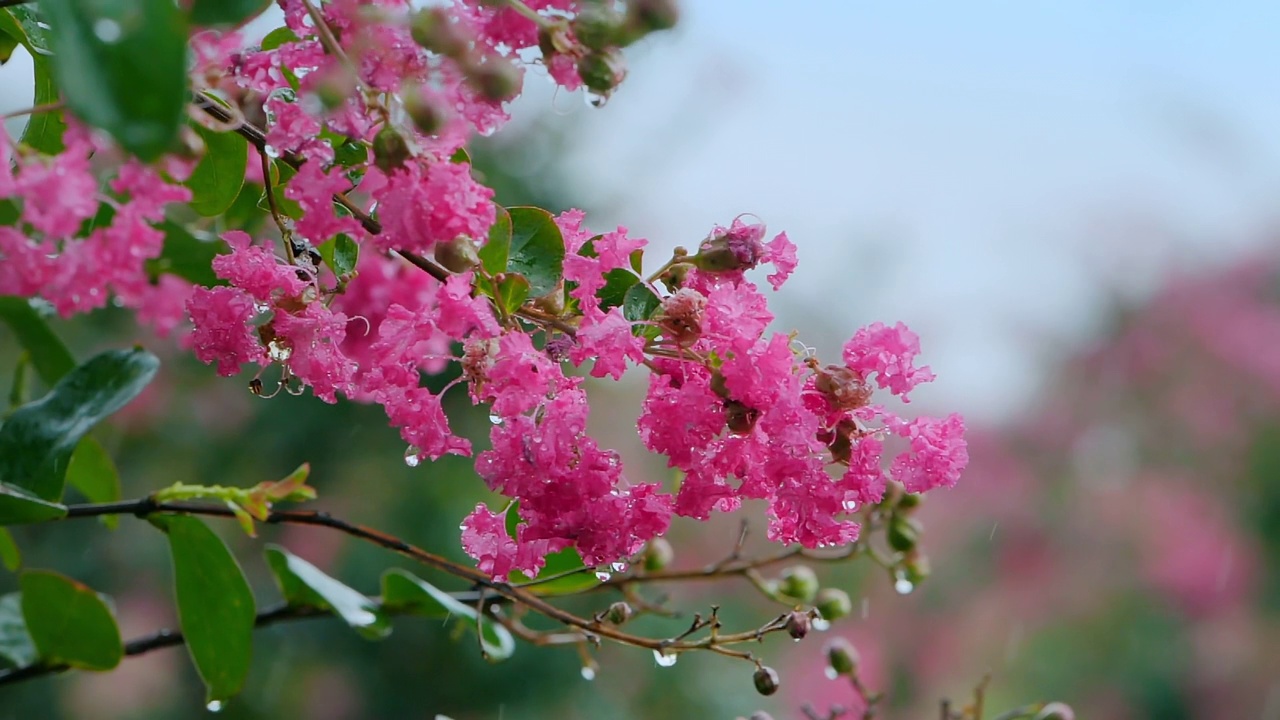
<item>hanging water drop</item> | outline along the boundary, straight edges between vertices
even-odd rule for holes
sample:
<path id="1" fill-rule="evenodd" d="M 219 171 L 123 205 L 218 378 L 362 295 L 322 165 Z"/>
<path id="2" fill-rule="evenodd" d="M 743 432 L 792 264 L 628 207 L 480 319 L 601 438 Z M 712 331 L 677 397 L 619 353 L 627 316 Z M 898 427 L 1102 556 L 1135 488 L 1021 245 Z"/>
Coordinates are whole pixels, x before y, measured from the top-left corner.
<path id="1" fill-rule="evenodd" d="M 489 415 L 489 421 L 494 425 L 502 425 L 504 421 L 503 418 L 495 413 L 491 412 Z"/>
<path id="2" fill-rule="evenodd" d="M 584 680 L 591 681 L 595 679 L 596 675 L 596 670 L 593 666 L 585 665 L 581 669 L 581 675 Z"/>
<path id="3" fill-rule="evenodd" d="M 421 451 L 418 447 L 410 445 L 406 450 L 404 456 L 405 464 L 409 467 L 416 467 L 420 464 L 421 458 Z"/>
<path id="4" fill-rule="evenodd" d="M 120 24 L 113 19 L 103 18 L 96 21 L 93 25 L 93 32 L 96 37 L 104 43 L 110 44 L 118 42 L 122 35 L 122 28 Z"/>
<path id="5" fill-rule="evenodd" d="M 624 572 L 628 569 L 628 565 L 624 562 L 619 561 L 611 564 L 611 568 L 613 572 L 621 573 Z"/>
<path id="6" fill-rule="evenodd" d="M 655 650 L 653 651 L 655 662 L 661 667 L 671 667 L 675 665 L 678 659 L 678 654 L 670 653 L 670 654 L 660 650 Z"/>
<path id="7" fill-rule="evenodd" d="M 215 713 L 219 712 L 223 709 L 224 705 L 223 701 L 217 700 L 212 700 L 207 703 L 206 708 L 209 712 Z"/>
<path id="8" fill-rule="evenodd" d="M 894 587 L 896 592 L 902 595 L 906 595 L 912 592 L 915 586 L 910 580 L 906 578 L 905 574 L 898 573 L 895 580 Z"/>
<path id="9" fill-rule="evenodd" d="M 812 628 L 817 631 L 822 632 L 829 630 L 831 626 L 831 622 L 819 616 L 812 619 L 810 624 Z"/>
<path id="10" fill-rule="evenodd" d="M 603 583 L 609 581 L 611 578 L 611 573 L 606 570 L 600 569 L 595 571 L 595 576 L 597 580 Z"/>
<path id="11" fill-rule="evenodd" d="M 839 673 L 832 667 L 829 665 L 824 668 L 824 673 L 827 678 L 831 680 L 835 680 L 839 677 Z"/>

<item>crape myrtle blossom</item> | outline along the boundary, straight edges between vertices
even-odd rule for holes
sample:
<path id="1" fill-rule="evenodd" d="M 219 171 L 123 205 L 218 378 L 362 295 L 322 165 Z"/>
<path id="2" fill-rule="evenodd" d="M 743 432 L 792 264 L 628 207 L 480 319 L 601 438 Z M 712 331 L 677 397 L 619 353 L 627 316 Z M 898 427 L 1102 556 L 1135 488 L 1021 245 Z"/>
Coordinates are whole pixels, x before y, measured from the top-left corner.
<path id="1" fill-rule="evenodd" d="M 180 342 L 226 377 L 251 368 L 255 393 L 311 391 L 326 403 L 343 399 L 380 404 L 407 446 L 407 464 L 474 452 L 449 426 L 442 397 L 455 383 L 491 413 L 490 448 L 475 456 L 476 473 L 490 489 L 515 502 L 498 511 L 481 504 L 462 523 L 462 547 L 494 578 L 538 574 L 548 554 L 571 548 L 597 567 L 625 561 L 667 530 L 675 514 L 701 520 L 757 500 L 768 508 L 770 540 L 812 548 L 852 543 L 860 532 L 853 513 L 882 499 L 890 480 L 915 493 L 952 485 L 968 460 L 960 417 L 901 419 L 872 401 L 877 388 L 902 398 L 934 374 L 915 364 L 919 339 L 903 325 L 864 327 L 845 345 L 841 364 L 822 366 L 788 335 L 772 331 L 768 298 L 747 276 L 768 264 L 768 287 L 779 291 L 797 265 L 797 249 L 784 232 L 768 238 L 765 224 L 740 216 L 647 276 L 639 269 L 646 242 L 622 227 L 596 235 L 580 210 L 542 216 L 564 247 L 550 291 L 506 305 L 492 298 L 518 265 L 480 263 L 492 232 L 517 214 L 502 211 L 462 151 L 469 137 L 499 130 L 533 63 L 559 84 L 605 97 L 624 73 L 618 48 L 668 23 L 651 3 L 628 3 L 617 32 L 603 36 L 576 21 L 583 4 L 570 0 L 454 3 L 415 9 L 406 1 L 280 1 L 286 26 L 249 48 L 235 32 L 199 31 L 192 39 L 191 83 L 226 127 L 195 113 L 214 132 L 239 131 L 254 141 L 243 191 L 260 197 L 259 227 L 208 232 L 217 282 L 201 287 L 162 270 L 167 210 L 192 198 L 183 183 L 198 158 L 174 155 L 149 166 L 130 160 L 101 177 L 98 159 L 113 156 L 109 141 L 70 121 L 61 152 L 48 158 L 3 137 L 0 193 L 19 210 L 18 223 L 0 229 L 0 294 L 45 298 L 65 317 L 104 306 L 114 298 L 164 334 L 181 331 Z M 683 474 L 678 489 L 627 475 L 617 454 L 588 435 L 588 377 L 620 380 L 627 372 L 647 372 L 648 389 L 637 424 L 640 441 Z M 462 376 L 435 393 L 422 380 L 456 362 Z M 354 267 L 337 262 L 338 247 L 357 250 Z"/>

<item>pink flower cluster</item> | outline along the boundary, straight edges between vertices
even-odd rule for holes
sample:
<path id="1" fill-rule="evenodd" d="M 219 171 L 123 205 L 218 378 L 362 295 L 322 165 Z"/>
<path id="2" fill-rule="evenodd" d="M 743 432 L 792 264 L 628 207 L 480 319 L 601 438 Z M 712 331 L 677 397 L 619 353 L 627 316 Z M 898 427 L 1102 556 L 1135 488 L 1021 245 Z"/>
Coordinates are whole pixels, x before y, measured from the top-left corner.
<path id="1" fill-rule="evenodd" d="M 823 367 L 796 349 L 791 337 L 766 330 L 774 316 L 747 272 L 765 263 L 774 267 L 766 281 L 778 290 L 796 267 L 796 249 L 784 233 L 765 241 L 765 226 L 739 218 L 713 230 L 692 255 L 679 252 L 655 279 L 642 279 L 632 265 L 646 244 L 622 228 L 595 236 L 575 210 L 555 219 L 564 243 L 562 301 L 514 319 L 510 307 L 499 313 L 480 288 L 499 279 L 472 263 L 442 264 L 433 277 L 402 259 L 423 260 L 451 247 L 482 248 L 498 215 L 491 190 L 476 180 L 460 151 L 471 134 L 493 132 L 507 119 L 504 103 L 517 96 L 532 50 L 559 84 L 605 93 L 621 70 L 613 48 L 577 40 L 572 0 L 527 2 L 525 12 L 482 1 L 412 10 L 406 1 L 335 0 L 320 5 L 280 0 L 287 24 L 266 48 L 244 48 L 236 34 L 200 33 L 193 38 L 192 84 L 249 117 L 264 117 L 265 145 L 251 163 L 255 179 L 265 184 L 282 246 L 235 229 L 221 234 L 227 250 L 211 262 L 220 284 L 195 288 L 166 274 L 152 282 L 144 264 L 162 253 L 164 206 L 189 199 L 187 188 L 169 182 L 191 166 L 174 160 L 158 170 L 127 161 L 102 193 L 88 157 L 106 146 L 73 124 L 63 153 L 48 159 L 21 148 L 0 174 L 0 194 L 20 204 L 20 222 L 0 229 L 0 292 L 48 298 L 64 315 L 101 307 L 111 293 L 168 332 L 187 313 L 193 326 L 182 342 L 226 377 L 256 364 L 255 391 L 266 367 L 279 366 L 282 387 L 333 402 L 339 397 L 381 404 L 406 443 L 408 464 L 472 451 L 449 427 L 440 396 L 422 385 L 422 376 L 459 360 L 473 401 L 491 406 L 493 447 L 476 457 L 477 472 L 491 489 L 519 503 L 515 537 L 501 514 L 479 505 L 463 524 L 463 546 L 490 575 L 536 574 L 550 553 L 573 547 L 590 566 L 621 562 L 668 529 L 673 513 L 701 519 L 755 498 L 769 507 L 771 539 L 813 547 L 851 542 L 859 531 L 850 514 L 882 497 L 888 477 L 916 492 L 953 484 L 967 461 L 961 418 L 903 420 L 871 401 L 873 383 L 902 398 L 933 374 L 914 365 L 919 339 L 902 325 L 861 329 L 844 348 L 844 365 Z M 638 425 L 642 442 L 684 473 L 678 491 L 626 479 L 617 453 L 599 446 L 586 432 L 588 405 L 583 378 L 565 374 L 565 361 L 616 381 L 630 368 L 647 367 L 650 384 Z M 362 249 L 355 269 L 325 263 L 317 248 L 340 241 Z M 605 289 L 621 276 L 648 306 L 606 301 Z M 884 471 L 885 440 L 894 436 L 907 446 Z M 276 210 L 286 199 L 298 208 L 290 218 Z M 349 145 L 364 155 L 339 155 Z"/>

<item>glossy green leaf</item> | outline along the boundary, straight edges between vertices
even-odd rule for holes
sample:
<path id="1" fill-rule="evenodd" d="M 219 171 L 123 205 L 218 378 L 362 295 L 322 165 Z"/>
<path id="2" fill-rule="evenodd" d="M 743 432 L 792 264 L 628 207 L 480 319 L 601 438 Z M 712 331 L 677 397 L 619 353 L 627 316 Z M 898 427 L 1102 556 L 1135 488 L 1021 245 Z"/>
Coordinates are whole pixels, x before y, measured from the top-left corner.
<path id="1" fill-rule="evenodd" d="M 490 230 L 487 242 L 478 252 L 483 268 L 490 274 L 506 272 L 512 239 L 512 227 L 510 214 L 501 205 L 496 205 L 496 219 Z"/>
<path id="2" fill-rule="evenodd" d="M 358 262 L 359 252 L 359 246 L 352 238 L 345 234 L 341 233 L 316 248 L 320 253 L 323 261 L 335 275 L 339 277 L 353 273 Z"/>
<path id="3" fill-rule="evenodd" d="M 521 274 L 529 280 L 531 286 L 530 297 L 541 297 L 555 290 L 563 276 L 563 266 L 565 248 L 563 237 L 551 214 L 545 210 L 534 207 L 509 207 L 512 232 L 507 271 Z"/>
<path id="4" fill-rule="evenodd" d="M 334 150 L 334 163 L 345 168 L 367 163 L 369 150 L 365 143 L 354 141 L 348 137 L 327 129 L 322 131 L 321 136 Z"/>
<path id="5" fill-rule="evenodd" d="M 482 622 L 475 607 L 459 601 L 448 594 L 405 570 L 394 568 L 385 572 L 382 577 L 382 594 L 383 606 L 389 610 L 406 612 L 426 617 L 466 619 L 473 630 L 478 628 L 485 653 L 490 661 L 506 660 L 514 651 L 514 639 L 506 628 L 490 622 Z"/>
<path id="6" fill-rule="evenodd" d="M 270 545 L 266 549 L 267 562 L 275 576 L 287 603 L 292 606 L 311 607 L 333 612 L 342 618 L 367 639 L 379 639 L 388 635 L 391 629 L 390 621 L 375 601 L 324 573 L 313 565 L 278 546 Z"/>
<path id="7" fill-rule="evenodd" d="M 218 255 L 227 251 L 227 244 L 219 238 L 202 239 L 180 224 L 166 220 L 156 226 L 164 232 L 164 242 L 160 256 L 146 261 L 146 270 L 152 278 L 166 273 L 175 275 L 198 285 L 209 287 L 226 284 L 225 280 L 218 277 L 212 268 L 212 261 Z M 255 196 L 250 202 L 256 202 Z"/>
<path id="8" fill-rule="evenodd" d="M 76 446 L 71 456 L 66 475 L 66 482 L 79 491 L 88 501 L 98 503 L 113 502 L 121 499 L 121 484 L 117 468 L 112 458 L 97 440 L 92 435 L 85 435 Z M 108 527 L 114 529 L 118 524 L 119 517 L 115 515 L 101 515 L 101 521 Z"/>
<path id="9" fill-rule="evenodd" d="M 155 356 L 141 348 L 108 351 L 97 355 L 64 376 L 45 397 L 18 408 L 0 428 L 0 481 L 23 488 L 48 501 L 56 501 L 61 498 L 66 470 L 72 453 L 80 439 L 97 423 L 121 408 L 140 393 L 154 376 L 159 364 Z"/>
<path id="10" fill-rule="evenodd" d="M 205 154 L 184 183 L 192 192 L 190 207 L 197 213 L 204 216 L 218 216 L 232 205 L 243 187 L 248 157 L 248 148 L 246 139 L 234 131 L 216 132 L 195 123 L 194 128 L 205 143 Z"/>
<path id="11" fill-rule="evenodd" d="M 193 0 L 190 9 L 190 17 L 192 24 L 204 27 L 230 28 L 238 26 L 260 15 L 271 4 L 271 0 Z"/>
<path id="12" fill-rule="evenodd" d="M 297 170 L 288 164 L 280 161 L 273 161 L 270 165 L 271 171 L 272 191 L 275 204 L 281 214 L 296 220 L 302 217 L 302 208 L 297 202 L 286 197 L 285 190 L 289 181 L 296 175 Z M 266 211 L 270 212 L 270 203 L 265 190 L 257 206 Z"/>
<path id="13" fill-rule="evenodd" d="M 273 50 L 287 43 L 295 42 L 299 39 L 295 33 L 289 28 L 284 25 L 273 30 L 265 35 L 259 47 L 265 51 Z"/>
<path id="14" fill-rule="evenodd" d="M 12 667 L 25 667 L 34 663 L 37 655 L 35 646 L 27 630 L 21 607 L 21 593 L 13 592 L 0 596 L 0 665 L 8 665 Z"/>
<path id="15" fill-rule="evenodd" d="M 0 30 L 14 37 L 34 56 L 46 56 L 51 54 L 48 28 L 37 4 L 27 4 L 6 8 L 0 12 Z"/>
<path id="16" fill-rule="evenodd" d="M 524 276 L 508 273 L 498 285 L 495 298 L 504 311 L 509 314 L 519 309 L 530 295 L 530 283 Z"/>
<path id="17" fill-rule="evenodd" d="M 26 299 L 10 296 L 0 296 L 0 319 L 10 328 L 20 344 L 29 354 L 32 364 L 43 381 L 50 387 L 75 367 L 75 361 L 68 349 L 52 331 L 44 320 Z"/>
<path id="18" fill-rule="evenodd" d="M 596 294 L 600 302 L 601 309 L 606 311 L 614 307 L 623 306 L 628 291 L 640 282 L 640 278 L 630 271 L 620 268 L 615 268 L 604 274 L 605 284 Z"/>
<path id="19" fill-rule="evenodd" d="M 207 689 L 206 702 L 225 701 L 239 692 L 248 674 L 252 655 L 252 639 L 256 616 L 253 594 L 236 559 L 219 537 L 199 518 L 181 515 L 154 516 L 151 521 L 167 533 L 173 562 L 175 594 L 180 623 L 189 653 Z"/>
<path id="20" fill-rule="evenodd" d="M 145 161 L 154 160 L 176 144 L 188 99 L 186 71 L 186 49 L 188 33 L 186 17 L 173 0 L 42 0 L 40 7 L 53 31 L 54 75 L 70 110 L 80 119 L 111 134 L 122 147 Z"/>
<path id="21" fill-rule="evenodd" d="M 625 294 L 623 303 L 623 313 L 627 320 L 636 322 L 650 319 L 661 306 L 661 300 L 647 285 L 638 282 L 630 287 Z"/>
<path id="22" fill-rule="evenodd" d="M 52 571 L 30 570 L 20 573 L 21 605 L 26 627 L 41 660 L 52 663 L 65 663 L 74 667 L 90 670 L 108 670 L 114 668 L 123 657 L 123 643 L 114 617 L 103 598 L 87 586 Z"/>
<path id="23" fill-rule="evenodd" d="M 21 564 L 21 553 L 12 535 L 6 528 L 0 527 L 0 562 L 7 570 L 16 571 Z"/>
<path id="24" fill-rule="evenodd" d="M 0 10 L 0 31 L 26 48 L 32 56 L 34 75 L 34 106 L 47 105 L 58 101 L 60 97 L 54 80 L 48 41 L 48 34 L 38 7 L 28 5 L 11 7 Z M 20 139 L 23 143 L 45 154 L 55 154 L 63 149 L 62 137 L 65 127 L 61 111 L 35 113 L 30 116 Z"/>
<path id="25" fill-rule="evenodd" d="M 47 501 L 22 488 L 0 481 L 0 526 L 41 522 L 61 518 L 67 514 L 67 508 L 59 503 Z"/>
<path id="26" fill-rule="evenodd" d="M 461 164 L 471 164 L 472 161 L 469 152 L 463 147 L 459 147 L 450 158 L 450 162 Z"/>
<path id="27" fill-rule="evenodd" d="M 565 575 L 556 579 L 538 582 L 518 571 L 512 571 L 510 580 L 513 584 L 520 585 L 531 582 L 536 583 L 528 586 L 528 590 L 536 594 L 545 595 L 570 594 L 584 590 L 600 583 L 593 570 L 586 568 L 579 553 L 575 548 L 569 547 L 546 556 L 545 563 L 538 577 L 544 579 L 559 575 Z M 520 520 L 519 514 L 519 505 L 517 501 L 506 512 L 505 524 L 507 532 L 513 538 L 517 537 Z"/>
<path id="28" fill-rule="evenodd" d="M 0 34 L 0 66 L 8 62 L 11 58 L 13 53 L 20 44 L 18 39 L 7 33 Z"/>

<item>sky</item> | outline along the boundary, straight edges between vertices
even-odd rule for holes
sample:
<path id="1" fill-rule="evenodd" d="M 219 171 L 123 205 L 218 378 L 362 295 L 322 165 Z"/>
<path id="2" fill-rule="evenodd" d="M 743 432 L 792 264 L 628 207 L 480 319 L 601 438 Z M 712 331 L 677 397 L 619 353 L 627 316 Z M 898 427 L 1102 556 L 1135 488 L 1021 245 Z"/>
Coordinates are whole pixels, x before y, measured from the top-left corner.
<path id="1" fill-rule="evenodd" d="M 653 243 L 652 259 L 678 245 L 695 246 L 712 227 L 749 212 L 799 245 L 801 268 L 778 297 L 778 330 L 797 328 L 826 361 L 836 361 L 842 342 L 864 323 L 903 321 L 917 331 L 939 381 L 912 394 L 925 410 L 960 410 L 978 421 L 1002 419 L 1029 403 L 1059 355 L 1100 328 L 1104 308 L 1117 294 L 1138 298 L 1169 272 L 1231 261 L 1265 242 L 1280 165 L 1280 3 L 1170 0 L 979 1 L 963 3 L 835 1 L 685 0 L 681 27 L 629 50 L 631 76 L 604 108 L 597 109 L 535 77 L 514 113 L 520 120 L 551 114 L 575 129 L 568 162 L 580 181 L 575 191 L 597 230 L 622 224 Z M 18 57 L 0 70 L 0 110 L 28 104 L 30 64 Z"/>

